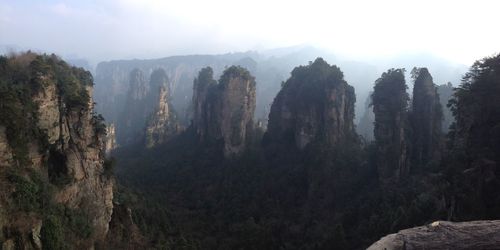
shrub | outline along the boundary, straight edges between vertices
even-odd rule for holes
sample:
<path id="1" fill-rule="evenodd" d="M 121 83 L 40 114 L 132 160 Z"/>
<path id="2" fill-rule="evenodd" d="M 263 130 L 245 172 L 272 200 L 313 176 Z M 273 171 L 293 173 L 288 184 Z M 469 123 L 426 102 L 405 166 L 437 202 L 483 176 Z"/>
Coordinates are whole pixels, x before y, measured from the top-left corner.
<path id="1" fill-rule="evenodd" d="M 59 217 L 54 216 L 48 216 L 43 222 L 41 230 L 41 238 L 44 249 L 48 249 L 55 250 L 65 249 L 64 244 L 64 236 L 62 224 Z"/>

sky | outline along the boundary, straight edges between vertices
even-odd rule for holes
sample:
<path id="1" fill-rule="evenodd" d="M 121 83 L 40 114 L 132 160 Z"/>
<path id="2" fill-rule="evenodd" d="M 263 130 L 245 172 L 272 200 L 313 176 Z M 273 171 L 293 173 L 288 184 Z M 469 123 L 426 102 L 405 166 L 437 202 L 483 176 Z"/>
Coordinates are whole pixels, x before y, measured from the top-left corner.
<path id="1" fill-rule="evenodd" d="M 53 0 L 0 0 L 0 44 L 3 48 L 28 49 L 59 54 L 66 57 L 85 58 L 93 62 L 115 59 L 150 58 L 187 54 L 214 54 L 240 51 L 259 50 L 305 44 L 316 46 L 353 59 L 379 58 L 404 53 L 430 53 L 454 62 L 469 65 L 478 59 L 500 52 L 500 38 L 498 14 L 500 1 L 490 0 L 463 1 L 459 0 L 418 0 L 413 1 L 391 0 L 364 1 L 360 0 L 329 1 L 309 0 L 296 1 L 292 0 L 207 0 L 203 1 L 187 0 L 93 0 L 66 1 Z"/>

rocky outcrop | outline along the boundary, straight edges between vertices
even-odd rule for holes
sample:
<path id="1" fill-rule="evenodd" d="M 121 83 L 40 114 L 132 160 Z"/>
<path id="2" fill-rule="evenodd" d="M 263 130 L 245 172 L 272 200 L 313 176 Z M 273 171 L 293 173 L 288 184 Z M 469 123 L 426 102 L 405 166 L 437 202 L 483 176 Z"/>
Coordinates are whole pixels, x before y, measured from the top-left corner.
<path id="1" fill-rule="evenodd" d="M 406 92 L 407 87 L 405 81 L 403 69 L 391 69 L 383 74 L 375 83 L 374 90 L 372 96 L 373 110 L 375 115 L 374 134 L 376 145 L 377 158 L 376 162 L 379 176 L 379 180 L 383 183 L 397 182 L 409 175 L 407 131 L 407 118 L 408 95 Z"/>
<path id="2" fill-rule="evenodd" d="M 285 83 L 272 104 L 266 136 L 266 141 L 272 143 L 294 144 L 297 149 L 302 149 L 313 142 L 320 142 L 330 146 L 339 145 L 349 139 L 354 139 L 355 134 L 353 122 L 355 97 L 354 88 L 345 81 L 342 73 L 338 67 L 330 65 L 319 57 L 311 64 L 307 66 L 301 66 L 294 69 L 291 76 Z"/>
<path id="3" fill-rule="evenodd" d="M 426 68 L 413 68 L 412 75 L 414 82 L 412 105 L 410 116 L 410 123 L 412 128 L 412 132 L 411 141 L 412 139 L 411 152 L 412 172 L 417 171 L 429 164 L 433 160 L 438 162 L 440 155 L 440 148 L 442 136 L 441 132 L 442 120 L 442 110 L 436 86 L 433 82 L 432 77 Z"/>
<path id="4" fill-rule="evenodd" d="M 225 70 L 217 85 L 213 78 L 213 72 L 211 68 L 202 69 L 198 77 L 194 82 L 194 90 L 193 99 L 194 113 L 192 125 L 198 136 L 204 142 L 212 143 L 221 142 L 224 154 L 227 157 L 239 154 L 244 151 L 248 141 L 249 136 L 253 130 L 253 118 L 255 107 L 256 95 L 255 97 L 256 84 L 254 79 L 246 69 L 238 66 L 231 66 Z"/>
<path id="5" fill-rule="evenodd" d="M 442 127 L 442 131 L 446 133 L 448 132 L 451 125 L 455 120 L 449 107 L 448 108 L 448 103 L 452 97 L 453 95 L 454 88 L 450 82 L 446 83 L 448 84 L 443 84 L 438 86 L 437 89 L 443 113 Z"/>
<path id="6" fill-rule="evenodd" d="M 445 221 L 437 221 L 424 226 L 402 230 L 397 233 L 388 235 L 371 245 L 367 250 L 395 250 L 440 249 L 452 249 L 456 250 L 477 249 L 497 249 L 500 244 L 500 221 L 496 220 L 492 221 L 449 222 Z"/>
<path id="7" fill-rule="evenodd" d="M 159 86 L 159 93 L 156 106 L 155 111 L 149 118 L 147 122 L 146 129 L 146 147 L 150 148 L 162 143 L 168 140 L 171 136 L 180 132 L 180 126 L 176 122 L 174 115 L 169 108 L 168 97 L 167 91 L 164 86 Z"/>
<path id="8" fill-rule="evenodd" d="M 120 121 L 117 125 L 117 142 L 122 145 L 134 143 L 140 140 L 147 116 L 149 113 L 147 97 L 150 89 L 147 83 L 143 72 L 139 69 L 135 69 L 130 72 L 130 86 L 126 98 L 125 104 L 121 113 Z"/>
<path id="9" fill-rule="evenodd" d="M 99 104 L 96 111 L 104 116 L 108 122 L 118 123 L 126 101 L 130 80 L 130 72 L 135 69 L 139 69 L 145 74 L 146 78 L 152 77 L 154 71 L 159 68 L 163 69 L 168 77 L 168 86 L 165 86 L 168 92 L 171 96 L 171 108 L 178 112 L 179 119 L 182 125 L 186 125 L 189 123 L 191 98 L 193 94 L 192 89 L 193 80 L 197 77 L 198 72 L 204 67 L 209 66 L 214 69 L 217 74 L 221 73 L 227 65 L 244 65 L 242 64 L 235 64 L 242 59 L 252 55 L 252 52 L 244 53 L 217 55 L 200 55 L 174 56 L 156 59 L 140 60 L 119 60 L 99 63 L 96 69 L 96 84 L 95 101 Z"/>
<path id="10" fill-rule="evenodd" d="M 28 53 L 7 59 L 7 64 L 3 65 L 1 75 L 30 73 L 26 78 L 8 79 L 0 98 L 2 102 L 0 114 L 3 118 L 0 122 L 0 216 L 1 240 L 4 248 L 9 248 L 11 240 L 16 248 L 30 249 L 51 248 L 52 244 L 62 244 L 60 238 L 65 231 L 61 231 L 66 220 L 75 219 L 68 214 L 77 214 L 88 223 L 89 232 L 82 241 L 74 239 L 68 245 L 77 248 L 88 248 L 105 237 L 113 208 L 113 179 L 104 173 L 104 146 L 105 126 L 101 118 L 93 114 L 92 85 L 92 77 L 89 72 L 69 66 L 54 55 L 49 56 Z M 24 58 L 24 64 L 12 66 L 19 57 Z M 15 89 L 25 84 L 30 87 Z M 57 212 L 61 208 L 66 212 L 62 214 Z"/>
<path id="11" fill-rule="evenodd" d="M 207 140 L 207 133 L 216 134 L 216 131 L 209 131 L 215 129 L 215 124 L 214 119 L 211 115 L 210 98 L 214 95 L 213 90 L 217 85 L 217 81 L 213 77 L 213 71 L 211 67 L 207 67 L 202 69 L 201 70 L 197 78 L 195 78 L 193 86 L 193 99 L 192 97 L 193 114 L 192 125 L 196 132 L 199 137 L 203 140 Z"/>
<path id="12" fill-rule="evenodd" d="M 56 201 L 70 208 L 86 210 L 94 229 L 96 238 L 103 238 L 108 230 L 108 224 L 111 218 L 113 191 L 113 181 L 103 175 L 104 149 L 104 131 L 99 131 L 97 126 L 101 126 L 93 115 L 92 98 L 90 98 L 87 107 L 73 108 L 68 108 L 56 90 L 55 83 L 49 80 L 34 97 L 34 101 L 39 107 L 38 112 L 39 128 L 47 131 L 48 141 L 52 148 L 48 156 L 43 155 L 39 158 L 47 158 L 49 166 L 49 176 L 55 183 L 61 178 L 68 180 L 55 194 Z M 86 89 L 91 97 L 92 86 L 88 85 Z M 54 100 L 60 101 L 54 108 Z M 31 156 L 32 160 L 38 157 Z"/>
<path id="13" fill-rule="evenodd" d="M 358 124 L 357 129 L 358 134 L 363 137 L 366 142 L 370 142 L 374 140 L 374 136 L 373 134 L 374 130 L 374 126 L 375 116 L 374 116 L 372 103 L 371 96 L 373 92 L 370 92 L 370 93 L 365 102 L 365 110 Z"/>
<path id="14" fill-rule="evenodd" d="M 107 155 L 109 155 L 116 147 L 117 149 L 116 138 L 115 125 L 112 123 L 111 123 L 106 126 L 105 149 L 106 156 Z"/>
<path id="15" fill-rule="evenodd" d="M 175 113 L 171 108 L 169 90 L 170 89 L 168 77 L 164 69 L 160 68 L 153 71 L 150 78 L 149 83 L 147 83 L 143 72 L 139 69 L 135 69 L 131 72 L 130 79 L 131 79 L 129 91 L 126 99 L 126 103 L 122 111 L 121 122 L 117 128 L 117 140 L 120 145 L 124 145 L 138 143 L 145 143 L 149 148 L 164 141 L 170 136 L 178 132 L 180 128 L 177 121 Z"/>

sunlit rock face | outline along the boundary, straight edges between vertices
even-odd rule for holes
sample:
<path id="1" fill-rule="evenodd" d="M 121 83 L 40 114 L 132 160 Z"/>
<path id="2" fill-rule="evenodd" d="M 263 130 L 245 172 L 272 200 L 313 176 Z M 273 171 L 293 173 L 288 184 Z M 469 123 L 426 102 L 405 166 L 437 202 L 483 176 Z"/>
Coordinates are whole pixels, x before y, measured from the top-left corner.
<path id="1" fill-rule="evenodd" d="M 407 87 L 405 81 L 403 69 L 391 69 L 383 74 L 375 83 L 374 90 L 372 95 L 373 111 L 375 116 L 374 133 L 376 144 L 377 160 L 376 160 L 379 178 L 382 183 L 388 183 L 397 182 L 409 175 L 408 150 L 408 145 L 406 131 L 408 115 L 407 113 L 408 99 L 408 95 L 406 92 Z"/>
<path id="2" fill-rule="evenodd" d="M 318 58 L 308 66 L 301 66 L 294 69 L 291 76 L 285 83 L 272 104 L 266 137 L 266 141 L 273 143 L 294 145 L 297 149 L 303 149 L 312 142 L 324 143 L 330 146 L 340 145 L 345 140 L 352 139 L 355 135 L 353 120 L 355 97 L 354 88 L 345 81 L 342 73 L 338 67 L 330 65 L 322 59 Z"/>
<path id="3" fill-rule="evenodd" d="M 117 148 L 115 127 L 114 123 L 110 123 L 106 128 L 105 147 L 105 149 L 106 155 L 110 155 L 112 151 L 116 148 Z"/>
<path id="4" fill-rule="evenodd" d="M 174 135 L 180 132 L 181 128 L 176 121 L 175 116 L 170 109 L 170 105 L 168 101 L 168 96 L 166 88 L 163 86 L 159 86 L 157 101 L 154 112 L 150 116 L 147 122 L 145 134 L 146 147 L 150 148 L 167 141 L 169 139 Z"/>
<path id="5" fill-rule="evenodd" d="M 253 117 L 255 109 L 256 95 L 255 96 L 256 84 L 254 79 L 246 69 L 238 66 L 232 66 L 225 70 L 218 83 L 213 78 L 213 72 L 211 68 L 205 68 L 201 70 L 199 76 L 194 82 L 193 105 L 194 109 L 193 122 L 192 126 L 201 140 L 210 143 L 218 142 L 222 144 L 223 152 L 226 157 L 240 154 L 245 150 L 248 139 L 253 129 Z"/>
<path id="6" fill-rule="evenodd" d="M 113 179 L 104 169 L 105 158 L 104 141 L 106 128 L 100 116 L 95 115 L 92 96 L 93 80 L 89 72 L 70 66 L 54 55 L 38 55 L 28 52 L 7 59 L 2 57 L 2 74 L 21 74 L 18 72 L 31 72 L 23 78 L 11 78 L 4 83 L 7 89 L 13 86 L 22 86 L 29 83 L 30 88 L 20 88 L 13 94 L 6 95 L 2 92 L 1 112 L 3 117 L 8 112 L 11 119 L 0 121 L 0 229 L 3 233 L 0 240 L 4 249 L 43 249 L 51 247 L 42 245 L 45 227 L 57 217 L 59 222 L 77 212 L 84 214 L 89 230 L 84 240 L 76 239 L 67 245 L 77 249 L 88 249 L 106 236 L 113 208 Z M 19 198 L 20 192 L 29 193 L 33 198 L 29 200 Z M 13 66 L 18 60 L 23 60 L 19 65 Z M 61 207 L 64 214 L 57 213 Z M 61 230 L 60 234 L 69 233 Z M 45 233 L 45 243 L 48 237 Z"/>

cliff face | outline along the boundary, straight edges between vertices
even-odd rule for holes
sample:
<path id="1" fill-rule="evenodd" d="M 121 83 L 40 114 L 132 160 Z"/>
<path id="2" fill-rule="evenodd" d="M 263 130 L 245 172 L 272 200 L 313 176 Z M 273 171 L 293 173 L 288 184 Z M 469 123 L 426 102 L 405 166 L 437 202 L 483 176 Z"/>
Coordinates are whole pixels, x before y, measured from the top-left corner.
<path id="1" fill-rule="evenodd" d="M 406 87 L 403 69 L 391 69 L 383 74 L 375 83 L 374 90 L 372 95 L 373 109 L 375 116 L 374 135 L 376 142 L 377 160 L 376 160 L 379 178 L 382 183 L 395 182 L 399 181 L 409 174 L 408 151 L 408 146 L 406 130 L 407 122 L 407 115 L 408 95 L 406 92 Z"/>
<path id="2" fill-rule="evenodd" d="M 116 138 L 115 125 L 112 123 L 106 127 L 105 147 L 105 151 L 106 155 L 108 155 L 117 147 Z"/>
<path id="3" fill-rule="evenodd" d="M 353 139 L 355 134 L 353 125 L 355 96 L 353 87 L 347 84 L 343 78 L 343 74 L 337 66 L 331 66 L 319 57 L 312 64 L 295 68 L 290 78 L 284 83 L 283 87 L 274 100 L 269 117 L 268 129 L 266 141 L 275 142 L 291 143 L 301 150 L 312 142 L 321 142 L 331 146 L 338 145 L 344 140 Z"/>
<path id="4" fill-rule="evenodd" d="M 176 123 L 174 115 L 169 108 L 168 97 L 167 91 L 164 86 L 160 86 L 155 111 L 149 118 L 147 122 L 146 129 L 146 147 L 152 147 L 165 141 L 169 139 L 173 135 L 180 132 L 180 126 Z"/>
<path id="5" fill-rule="evenodd" d="M 145 141 L 147 146 L 151 147 L 166 140 L 170 135 L 175 134 L 179 127 L 176 117 L 170 106 L 169 83 L 168 77 L 164 69 L 159 68 L 152 72 L 149 82 L 146 81 L 144 74 L 141 70 L 137 69 L 132 71 L 130 77 L 131 81 L 125 104 L 121 112 L 121 122 L 117 127 L 117 140 L 119 144 L 126 145 Z"/>
<path id="6" fill-rule="evenodd" d="M 212 89 L 215 89 L 217 85 L 217 81 L 213 79 L 213 72 L 212 68 L 208 67 L 202 69 L 199 73 L 198 77 L 194 80 L 193 89 L 193 96 L 192 100 L 193 112 L 193 117 L 192 124 L 198 135 L 202 140 L 206 140 L 207 134 L 210 127 L 213 129 L 216 126 L 211 126 L 209 125 L 215 123 L 211 114 L 211 109 L 212 109 L 210 101 L 215 91 Z M 210 134 L 216 134 L 216 131 L 211 131 Z"/>
<path id="7" fill-rule="evenodd" d="M 0 170 L 3 186 L 2 190 L 1 207 L 6 209 L 0 213 L 0 227 L 5 234 L 0 237 L 0 241 L 14 242 L 15 247 L 26 248 L 49 248 L 62 245 L 62 238 L 75 241 L 66 243 L 73 247 L 82 248 L 90 247 L 96 241 L 103 240 L 108 230 L 108 224 L 111 218 L 113 193 L 113 179 L 104 172 L 104 145 L 105 127 L 101 118 L 93 115 L 92 80 L 90 73 L 76 68 L 72 68 L 55 56 L 41 56 L 29 53 L 12 58 L 2 58 L 4 83 L 1 93 L 2 97 L 0 135 Z M 86 222 L 80 230 L 89 229 L 85 235 L 63 234 L 67 222 L 78 218 Z M 62 205 L 68 214 L 62 216 L 55 207 Z M 27 80 L 18 76 L 30 71 Z"/>
<path id="8" fill-rule="evenodd" d="M 363 136 L 364 139 L 368 142 L 370 142 L 374 140 L 374 134 L 373 136 L 374 128 L 374 123 L 375 117 L 373 111 L 371 96 L 373 92 L 370 92 L 370 93 L 365 102 L 365 110 L 362 117 L 361 118 L 357 127 L 357 131 L 359 135 Z"/>
<path id="9" fill-rule="evenodd" d="M 150 88 L 146 81 L 144 74 L 140 69 L 134 69 L 130 74 L 130 84 L 125 103 L 121 112 L 121 117 L 117 126 L 117 142 L 124 145 L 136 142 L 140 140 L 148 113 L 148 107 L 149 109 L 147 98 Z"/>
<path id="10" fill-rule="evenodd" d="M 443 84 L 438 86 L 437 89 L 439 95 L 439 99 L 441 104 L 443 114 L 442 127 L 442 131 L 446 134 L 449 130 L 450 126 L 454 121 L 455 120 L 450 109 L 447 105 L 448 105 L 448 103 L 452 97 L 454 88 L 450 82 L 446 83 L 448 84 Z"/>
<path id="11" fill-rule="evenodd" d="M 238 66 L 232 66 L 225 70 L 217 85 L 213 79 L 213 73 L 210 67 L 202 70 L 194 83 L 193 105 L 194 105 L 193 127 L 201 140 L 211 143 L 216 142 L 221 142 L 223 146 L 223 152 L 226 157 L 239 154 L 244 151 L 249 135 L 253 130 L 253 116 L 255 109 L 256 95 L 255 97 L 256 84 L 254 79 L 247 70 Z"/>
<path id="12" fill-rule="evenodd" d="M 411 157 L 412 165 L 418 168 L 424 167 L 432 160 L 438 161 L 439 157 L 440 147 L 441 142 L 442 112 L 440 101 L 436 86 L 433 82 L 432 77 L 426 68 L 415 68 L 412 72 L 414 83 L 411 114 L 410 118 L 412 130 L 412 144 Z M 412 169 L 412 171 L 418 171 L 418 169 Z"/>

